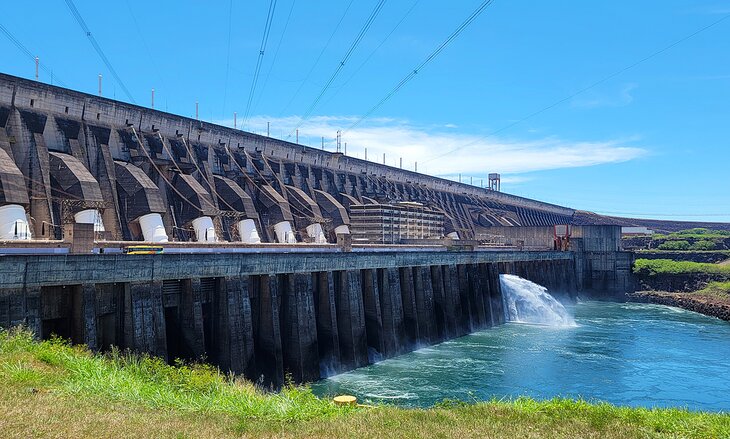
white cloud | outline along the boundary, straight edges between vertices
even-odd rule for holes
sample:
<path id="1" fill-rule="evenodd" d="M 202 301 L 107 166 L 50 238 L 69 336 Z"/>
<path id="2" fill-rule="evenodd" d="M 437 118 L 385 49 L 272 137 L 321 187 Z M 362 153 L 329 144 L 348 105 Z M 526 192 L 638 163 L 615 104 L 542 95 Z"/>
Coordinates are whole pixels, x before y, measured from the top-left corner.
<path id="1" fill-rule="evenodd" d="M 474 177 L 474 184 L 479 184 L 477 179 L 486 178 L 488 173 L 495 172 L 505 175 L 502 182 L 518 183 L 525 182 L 529 177 L 516 175 L 530 172 L 624 162 L 644 156 L 647 150 L 630 145 L 636 138 L 595 141 L 572 141 L 551 137 L 534 140 L 519 140 L 491 137 L 486 139 L 474 134 L 460 133 L 453 129 L 424 128 L 411 124 L 407 121 L 388 118 L 370 119 L 350 131 L 344 131 L 359 118 L 352 116 L 317 116 L 311 118 L 299 128 L 299 143 L 319 148 L 324 135 L 327 150 L 334 151 L 337 130 L 343 130 L 342 143 L 347 143 L 348 155 L 364 158 L 364 152 L 367 147 L 368 159 L 382 163 L 384 152 L 387 165 L 397 165 L 402 156 L 404 168 L 414 170 L 414 162 L 418 162 L 418 171 L 433 175 L 458 178 L 458 174 L 462 174 L 462 181 L 468 182 L 470 177 Z M 295 141 L 294 131 L 300 119 L 296 116 L 278 118 L 263 116 L 254 116 L 247 122 L 247 129 L 265 133 L 268 121 L 271 125 L 271 137 Z M 232 121 L 220 121 L 225 125 L 232 125 Z"/>
<path id="2" fill-rule="evenodd" d="M 634 83 L 622 84 L 619 89 L 607 93 L 593 90 L 588 91 L 573 99 L 571 103 L 573 107 L 589 108 L 608 107 L 619 107 L 629 105 L 634 101 L 634 97 L 632 93 L 639 86 Z"/>

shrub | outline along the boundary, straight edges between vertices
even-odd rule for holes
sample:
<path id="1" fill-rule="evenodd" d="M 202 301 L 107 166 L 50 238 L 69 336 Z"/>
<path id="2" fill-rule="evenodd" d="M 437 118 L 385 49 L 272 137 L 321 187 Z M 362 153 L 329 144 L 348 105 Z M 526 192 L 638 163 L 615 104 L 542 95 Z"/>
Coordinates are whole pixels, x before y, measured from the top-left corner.
<path id="1" fill-rule="evenodd" d="M 675 241 L 667 241 L 659 245 L 657 248 L 661 250 L 690 250 L 690 243 L 685 240 L 677 240 Z"/>
<path id="2" fill-rule="evenodd" d="M 730 266 L 708 263 L 701 263 L 686 261 L 677 261 L 666 259 L 656 259 L 652 260 L 646 259 L 637 259 L 634 263 L 634 273 L 641 275 L 645 275 L 652 276 L 662 274 L 678 275 L 679 274 L 713 274 L 726 276 L 730 279 Z"/>
<path id="3" fill-rule="evenodd" d="M 708 240 L 701 240 L 697 241 L 691 245 L 691 250 L 706 251 L 711 250 L 715 250 L 716 246 L 715 242 Z"/>

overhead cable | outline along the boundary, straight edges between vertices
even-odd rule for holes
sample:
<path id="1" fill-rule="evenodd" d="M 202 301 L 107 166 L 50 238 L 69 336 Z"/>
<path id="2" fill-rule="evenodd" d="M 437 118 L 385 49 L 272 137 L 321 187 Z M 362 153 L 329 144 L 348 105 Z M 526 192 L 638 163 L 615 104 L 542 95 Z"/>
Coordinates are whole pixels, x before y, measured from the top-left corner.
<path id="1" fill-rule="evenodd" d="M 131 102 L 136 104 L 136 102 L 126 86 L 119 76 L 109 60 L 103 51 L 90 30 L 72 0 L 65 0 L 66 3 L 71 13 L 74 17 L 79 25 L 85 33 L 90 42 L 95 50 L 119 85 L 122 90 Z"/>

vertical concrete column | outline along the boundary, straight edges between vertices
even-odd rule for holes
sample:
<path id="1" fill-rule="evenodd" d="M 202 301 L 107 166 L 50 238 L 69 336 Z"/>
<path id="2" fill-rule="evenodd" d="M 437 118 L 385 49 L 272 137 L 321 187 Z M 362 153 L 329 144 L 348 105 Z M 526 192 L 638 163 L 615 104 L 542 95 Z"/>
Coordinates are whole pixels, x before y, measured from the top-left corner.
<path id="1" fill-rule="evenodd" d="M 429 344 L 435 343 L 437 338 L 436 332 L 436 321 L 435 323 L 433 288 L 430 269 L 427 267 L 414 267 L 414 293 L 416 301 L 416 307 L 420 337 L 419 342 L 425 342 Z"/>
<path id="2" fill-rule="evenodd" d="M 453 307 L 449 296 L 447 296 L 444 286 L 443 266 L 430 266 L 434 303 L 434 310 L 436 333 L 437 340 L 439 341 L 451 338 L 453 333 L 448 325 L 456 319 L 453 313 Z"/>
<path id="3" fill-rule="evenodd" d="M 471 310 L 471 314 L 473 319 L 473 329 L 483 329 L 486 325 L 486 320 L 484 307 L 482 279 L 478 264 L 469 264 L 467 267 L 469 282 L 469 294 Z"/>
<path id="4" fill-rule="evenodd" d="M 279 288 L 277 279 L 275 275 L 262 275 L 260 276 L 251 276 L 250 285 L 254 287 L 255 305 L 252 302 L 254 327 L 254 343 L 258 384 L 269 384 L 276 389 L 280 388 L 284 382 L 283 361 L 279 313 Z"/>
<path id="5" fill-rule="evenodd" d="M 386 357 L 392 357 L 402 352 L 403 343 L 405 340 L 404 318 L 399 269 L 395 268 L 377 269 L 377 274 L 380 297 L 381 312 L 383 327 L 384 350 Z"/>
<path id="6" fill-rule="evenodd" d="M 336 299 L 337 317 L 340 346 L 341 362 L 344 369 L 349 370 L 366 365 L 368 361 L 364 309 L 363 305 L 360 272 L 355 270 L 349 270 L 335 272 L 336 284 Z"/>
<path id="7" fill-rule="evenodd" d="M 486 326 L 491 327 L 496 326 L 497 323 L 495 322 L 492 307 L 491 295 L 492 283 L 490 282 L 491 278 L 491 274 L 489 270 L 489 265 L 483 263 L 478 265 L 481 286 L 480 295 L 481 302 L 484 304 L 485 322 Z"/>
<path id="8" fill-rule="evenodd" d="M 505 322 L 504 311 L 501 288 L 501 284 L 499 280 L 499 272 L 496 264 L 488 264 L 489 279 L 490 285 L 490 292 L 491 306 L 494 325 L 500 325 Z"/>
<path id="9" fill-rule="evenodd" d="M 285 372 L 291 374 L 293 380 L 298 383 L 309 382 L 319 379 L 319 360 L 318 353 L 316 319 L 311 275 L 302 273 L 280 275 L 282 304 L 281 309 L 281 329 L 283 360 L 283 365 Z"/>
<path id="10" fill-rule="evenodd" d="M 365 321 L 368 347 L 375 351 L 369 360 L 372 363 L 378 361 L 383 357 L 385 352 L 382 315 L 381 310 L 380 295 L 376 272 L 374 269 L 363 269 L 361 273 Z"/>
<path id="11" fill-rule="evenodd" d="M 447 321 L 449 330 L 452 337 L 458 337 L 467 334 L 470 329 L 468 319 L 468 312 L 465 312 L 461 302 L 461 295 L 459 289 L 459 279 L 458 270 L 456 265 L 448 265 L 443 267 L 444 271 L 443 281 L 444 285 L 444 293 L 451 309 L 446 315 L 453 315 Z"/>
<path id="12" fill-rule="evenodd" d="M 224 371 L 228 371 L 238 374 L 245 374 L 250 377 L 253 375 L 252 368 L 254 360 L 253 330 L 251 305 L 249 295 L 248 278 L 244 276 L 220 278 L 213 299 L 213 312 L 215 336 L 214 349 L 214 356 L 219 367 Z"/>
<path id="13" fill-rule="evenodd" d="M 406 349 L 410 350 L 416 346 L 421 337 L 419 329 L 417 308 L 416 303 L 415 290 L 413 275 L 413 269 L 410 267 L 399 267 L 400 275 L 401 292 L 403 307 L 405 332 L 406 334 Z"/>
<path id="14" fill-rule="evenodd" d="M 474 331 L 476 327 L 476 318 L 473 312 L 470 290 L 469 270 L 467 265 L 458 265 L 457 268 L 458 288 L 462 310 L 462 314 L 464 322 L 464 327 L 467 333 L 470 333 Z"/>
<path id="15" fill-rule="evenodd" d="M 96 299 L 97 296 L 95 285 L 88 283 L 80 285 L 74 293 L 73 302 L 74 300 L 73 313 L 73 323 L 74 331 L 80 342 L 87 345 L 90 350 L 98 350 Z"/>
<path id="16" fill-rule="evenodd" d="M 332 375 L 336 373 L 340 370 L 340 353 L 337 314 L 335 303 L 335 289 L 332 272 L 319 272 L 313 274 L 315 291 L 315 298 L 317 330 L 317 335 L 320 364 L 320 376 L 324 377 Z"/>
<path id="17" fill-rule="evenodd" d="M 40 338 L 41 334 L 40 303 L 40 287 L 23 287 L 25 288 L 0 289 L 0 328 L 8 328 L 19 325 L 24 325 L 33 332 L 36 337 Z"/>
<path id="18" fill-rule="evenodd" d="M 124 346 L 134 350 L 160 357 L 167 361 L 167 349 L 166 328 L 162 298 L 162 281 L 149 281 L 147 282 L 135 282 L 127 284 L 125 289 L 124 310 Z"/>
<path id="19" fill-rule="evenodd" d="M 185 279 L 183 282 L 180 300 L 179 312 L 181 336 L 185 345 L 193 358 L 201 358 L 205 356 L 205 343 L 200 278 Z"/>

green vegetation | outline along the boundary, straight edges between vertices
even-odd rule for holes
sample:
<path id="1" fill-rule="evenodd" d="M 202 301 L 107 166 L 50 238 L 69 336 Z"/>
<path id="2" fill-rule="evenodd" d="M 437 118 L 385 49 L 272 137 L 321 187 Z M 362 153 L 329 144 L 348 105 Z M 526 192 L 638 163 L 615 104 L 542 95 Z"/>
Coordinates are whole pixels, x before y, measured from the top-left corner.
<path id="1" fill-rule="evenodd" d="M 641 275 L 645 275 L 652 276 L 664 274 L 678 275 L 683 274 L 704 274 L 726 276 L 730 279 L 730 266 L 710 263 L 701 263 L 686 261 L 677 261 L 666 259 L 637 259 L 634 263 L 634 273 Z"/>
<path id="2" fill-rule="evenodd" d="M 653 235 L 653 239 L 657 240 L 666 239 L 693 239 L 697 240 L 704 239 L 719 239 L 730 238 L 730 231 L 718 230 L 714 230 L 703 228 L 694 228 L 666 234 L 657 234 Z"/>
<path id="3" fill-rule="evenodd" d="M 247 382 L 222 375 L 209 366 L 197 365 L 168 366 L 159 360 L 114 352 L 104 355 L 94 354 L 82 347 L 71 346 L 60 340 L 37 342 L 26 330 L 0 331 L 0 429 L 5 437 L 201 437 L 325 437 L 345 436 L 366 437 L 508 437 L 554 438 L 592 437 L 601 438 L 650 437 L 663 438 L 686 437 L 697 438 L 728 437 L 730 433 L 730 415 L 693 412 L 681 409 L 652 409 L 616 407 L 608 404 L 560 399 L 537 401 L 528 398 L 470 404 L 449 400 L 430 409 L 402 409 L 387 406 L 369 407 L 337 407 L 327 400 L 316 398 L 308 388 L 290 386 L 277 394 L 260 392 Z"/>
<path id="4" fill-rule="evenodd" d="M 701 295 L 721 299 L 726 300 L 730 299 L 730 281 L 723 282 L 710 282 L 705 288 L 692 293 L 693 294 Z"/>
<path id="5" fill-rule="evenodd" d="M 689 242 L 685 240 L 678 240 L 674 241 L 667 241 L 662 243 L 657 246 L 658 249 L 663 250 L 689 250 L 691 246 Z"/>

